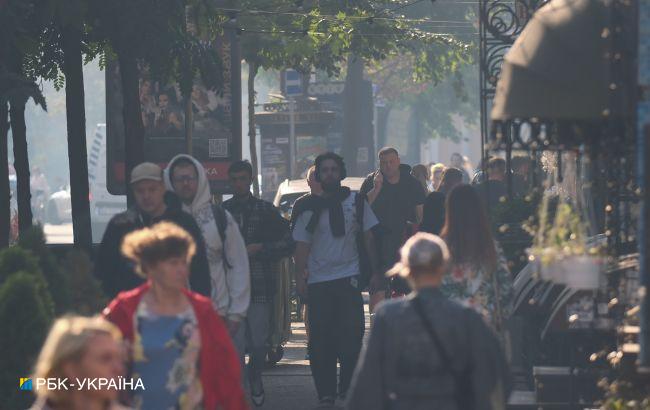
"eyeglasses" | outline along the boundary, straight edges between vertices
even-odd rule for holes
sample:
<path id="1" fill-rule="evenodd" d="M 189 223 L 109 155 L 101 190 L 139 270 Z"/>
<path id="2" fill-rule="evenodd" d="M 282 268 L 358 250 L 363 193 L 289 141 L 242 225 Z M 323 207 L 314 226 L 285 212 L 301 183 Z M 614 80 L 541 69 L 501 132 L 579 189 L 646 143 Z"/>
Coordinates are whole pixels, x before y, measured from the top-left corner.
<path id="1" fill-rule="evenodd" d="M 172 182 L 179 184 L 186 183 L 195 182 L 199 179 L 197 177 L 191 176 L 180 176 L 182 177 L 177 177 L 173 178 Z"/>

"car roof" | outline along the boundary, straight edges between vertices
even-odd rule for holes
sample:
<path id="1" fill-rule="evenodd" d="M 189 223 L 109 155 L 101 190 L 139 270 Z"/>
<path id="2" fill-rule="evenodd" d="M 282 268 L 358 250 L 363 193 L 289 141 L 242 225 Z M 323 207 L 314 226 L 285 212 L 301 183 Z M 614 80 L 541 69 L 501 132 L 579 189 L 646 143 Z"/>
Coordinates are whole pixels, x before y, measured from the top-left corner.
<path id="1" fill-rule="evenodd" d="M 308 185 L 306 179 L 287 180 L 283 181 L 278 188 L 275 198 L 274 203 L 277 206 L 281 197 L 285 195 L 296 194 L 303 194 L 309 192 L 310 190 Z M 365 178 L 359 177 L 349 177 L 342 180 L 342 185 L 349 187 L 353 191 L 359 191 Z"/>

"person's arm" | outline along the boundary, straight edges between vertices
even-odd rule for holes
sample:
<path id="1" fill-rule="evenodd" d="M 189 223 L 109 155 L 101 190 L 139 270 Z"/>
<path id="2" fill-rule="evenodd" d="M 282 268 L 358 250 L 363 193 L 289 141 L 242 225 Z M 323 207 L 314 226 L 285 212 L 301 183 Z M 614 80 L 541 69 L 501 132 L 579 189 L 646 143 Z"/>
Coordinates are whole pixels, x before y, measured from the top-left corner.
<path id="1" fill-rule="evenodd" d="M 298 293 L 301 297 L 306 297 L 307 289 L 307 279 L 305 273 L 310 250 L 310 245 L 309 243 L 297 241 L 294 254 L 295 269 L 295 273 L 296 289 Z"/>
<path id="2" fill-rule="evenodd" d="M 379 288 L 380 284 L 383 280 L 383 276 L 384 272 L 380 272 L 377 263 L 379 257 L 377 252 L 377 248 L 372 230 L 367 230 L 369 231 L 364 232 L 364 242 L 366 250 L 368 257 L 368 262 L 370 265 L 371 272 L 370 285 L 371 292 L 372 292 Z"/>
<path id="3" fill-rule="evenodd" d="M 413 182 L 414 199 L 415 207 L 416 223 L 419 224 L 423 221 L 423 204 L 425 203 L 427 194 L 422 186 L 418 181 L 413 178 L 412 182 Z"/>
<path id="4" fill-rule="evenodd" d="M 231 267 L 226 269 L 226 284 L 228 288 L 230 297 L 230 305 L 228 309 L 227 317 L 229 321 L 239 322 L 245 318 L 250 302 L 250 270 L 248 257 L 245 243 L 238 226 L 231 214 L 226 212 L 227 219 L 226 238 L 226 242 L 224 245 L 224 251 L 227 260 Z"/>
<path id="5" fill-rule="evenodd" d="M 212 337 L 213 345 L 209 348 L 217 357 L 209 358 L 220 363 L 214 367 L 219 371 L 217 382 L 215 386 L 204 386 L 204 388 L 212 388 L 218 391 L 219 399 L 218 408 L 226 410 L 246 410 L 248 407 L 241 382 L 241 366 L 238 354 L 232 342 L 226 326 L 214 311 L 210 310 L 207 313 L 207 324 L 210 328 L 209 333 Z"/>
<path id="6" fill-rule="evenodd" d="M 296 290 L 301 297 L 306 297 L 307 285 L 307 279 L 305 276 L 305 272 L 307 267 L 311 244 L 312 236 L 306 229 L 308 221 L 312 214 L 312 211 L 305 211 L 297 219 L 293 232 L 293 238 L 296 242 L 294 256 Z"/>
<path id="7" fill-rule="evenodd" d="M 101 242 L 98 249 L 95 261 L 95 275 L 100 282 L 104 292 L 109 298 L 113 298 L 121 288 L 119 285 L 118 275 L 126 274 L 126 272 L 120 272 L 119 266 L 123 263 L 123 258 L 120 251 L 121 237 L 120 231 L 112 219 L 108 225 L 105 231 Z"/>
<path id="8" fill-rule="evenodd" d="M 381 191 L 383 184 L 383 174 L 380 172 L 375 172 L 373 179 L 373 188 L 367 192 L 366 196 L 369 204 L 372 205 L 379 195 Z"/>
<path id="9" fill-rule="evenodd" d="M 422 222 L 423 218 L 423 205 L 416 205 L 415 211 L 416 209 L 416 215 L 417 223 L 419 224 Z"/>
<path id="10" fill-rule="evenodd" d="M 353 376 L 345 405 L 345 410 L 382 410 L 386 409 L 385 404 L 386 395 L 385 386 L 385 377 L 383 373 L 384 368 L 382 359 L 383 357 L 382 351 L 386 335 L 386 326 L 384 316 L 380 307 L 375 315 L 372 324 L 367 344 L 361 353 Z"/>

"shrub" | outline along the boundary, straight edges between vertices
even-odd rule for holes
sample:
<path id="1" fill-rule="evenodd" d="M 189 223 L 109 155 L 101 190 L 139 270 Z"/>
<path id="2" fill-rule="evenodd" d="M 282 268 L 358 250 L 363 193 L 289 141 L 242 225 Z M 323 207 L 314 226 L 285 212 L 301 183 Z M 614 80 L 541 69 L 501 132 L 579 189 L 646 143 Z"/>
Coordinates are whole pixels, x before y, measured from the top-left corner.
<path id="1" fill-rule="evenodd" d="M 34 363 L 49 328 L 52 318 L 51 313 L 43 302 L 38 284 L 34 280 L 34 273 L 22 271 L 13 273 L 0 288 L 0 321 L 2 328 L 0 336 L 0 393 L 2 400 L 1 408 L 14 409 L 27 408 L 33 397 L 27 392 L 18 390 L 18 379 L 30 375 L 33 369 Z"/>
<path id="2" fill-rule="evenodd" d="M 30 251 L 37 256 L 39 265 L 42 273 L 47 283 L 54 303 L 55 313 L 59 315 L 67 312 L 71 307 L 70 282 L 68 278 L 61 269 L 57 259 L 47 247 L 44 232 L 40 225 L 31 228 L 21 233 L 18 245 L 23 248 Z"/>
<path id="3" fill-rule="evenodd" d="M 31 252 L 16 246 L 0 250 L 0 287 L 17 273 L 22 272 L 31 275 L 32 281 L 36 289 L 40 299 L 50 316 L 54 311 L 54 305 L 52 298 L 48 289 L 48 285 L 42 273 L 38 264 L 38 258 Z"/>
<path id="4" fill-rule="evenodd" d="M 0 286 L 14 273 L 19 271 L 34 272 L 40 272 L 40 269 L 37 258 L 34 254 L 19 247 L 11 247 L 0 251 Z"/>
<path id="5" fill-rule="evenodd" d="M 73 250 L 67 253 L 62 265 L 63 270 L 67 275 L 73 285 L 71 288 L 71 307 L 74 312 L 83 315 L 91 315 L 99 312 L 106 306 L 106 298 L 102 292 L 100 284 L 93 274 L 93 266 L 91 261 L 85 252 L 78 250 Z"/>

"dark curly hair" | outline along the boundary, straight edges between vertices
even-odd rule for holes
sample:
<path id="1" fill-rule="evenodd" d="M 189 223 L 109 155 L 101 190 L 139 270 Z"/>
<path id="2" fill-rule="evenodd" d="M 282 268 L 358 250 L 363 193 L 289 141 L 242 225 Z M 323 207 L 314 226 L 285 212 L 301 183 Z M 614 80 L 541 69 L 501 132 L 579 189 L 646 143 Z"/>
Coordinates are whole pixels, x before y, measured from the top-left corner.
<path id="1" fill-rule="evenodd" d="M 334 160 L 337 164 L 340 170 L 340 177 L 342 181 L 346 177 L 347 173 L 344 161 L 342 157 L 333 152 L 327 152 L 317 156 L 314 162 L 316 175 L 315 175 L 317 180 L 320 180 L 320 168 L 322 163 L 327 160 Z"/>

